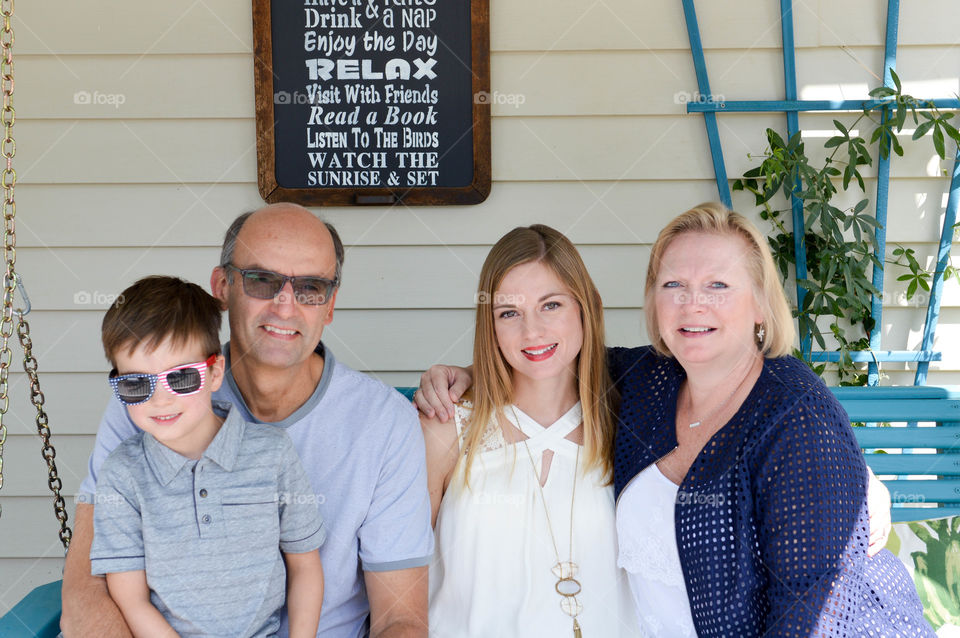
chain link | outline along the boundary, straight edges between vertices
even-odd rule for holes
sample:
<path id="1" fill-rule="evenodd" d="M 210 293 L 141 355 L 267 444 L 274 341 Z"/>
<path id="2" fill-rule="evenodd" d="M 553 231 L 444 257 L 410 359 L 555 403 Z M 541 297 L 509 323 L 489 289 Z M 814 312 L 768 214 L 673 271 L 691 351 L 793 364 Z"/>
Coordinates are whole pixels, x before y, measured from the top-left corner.
<path id="1" fill-rule="evenodd" d="M 9 408 L 9 374 L 13 356 L 9 342 L 14 330 L 13 305 L 17 279 L 15 268 L 16 252 L 16 234 L 15 223 L 16 207 L 14 193 L 17 172 L 13 169 L 13 158 L 16 152 L 13 130 L 16 114 L 13 106 L 14 74 L 13 52 L 14 34 L 11 21 L 14 11 L 14 0 L 0 0 L 0 88 L 2 95 L 2 108 L 0 112 L 0 122 L 3 128 L 3 137 L 0 143 L 0 162 L 3 166 L 0 177 L 3 196 L 0 208 L 3 218 L 3 254 L 5 266 L 2 285 L 2 308 L 0 312 L 0 489 L 3 484 L 3 447 L 7 432 L 4 420 Z M 56 451 L 50 441 L 51 435 L 38 376 L 38 363 L 32 352 L 30 328 L 22 313 L 18 313 L 17 333 L 24 352 L 23 368 L 30 382 L 30 398 L 37 411 L 36 420 L 37 430 L 42 442 L 42 456 L 48 466 L 48 486 L 54 496 L 54 513 L 60 524 L 59 538 L 66 549 L 69 545 L 73 532 L 67 525 L 68 518 L 64 500 L 61 495 L 62 483 L 55 464 Z"/>

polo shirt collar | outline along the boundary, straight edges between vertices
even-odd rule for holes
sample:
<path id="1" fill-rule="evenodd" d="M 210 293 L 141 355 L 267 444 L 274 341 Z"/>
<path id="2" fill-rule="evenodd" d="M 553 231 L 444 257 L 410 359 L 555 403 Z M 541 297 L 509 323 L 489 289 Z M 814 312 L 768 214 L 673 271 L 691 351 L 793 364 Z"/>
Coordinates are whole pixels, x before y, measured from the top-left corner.
<path id="1" fill-rule="evenodd" d="M 228 403 L 220 401 L 214 401 L 212 406 L 215 414 L 225 419 L 218 432 L 205 451 L 202 456 L 218 464 L 226 471 L 232 471 L 236 463 L 245 427 L 245 423 L 239 412 Z M 158 442 L 150 433 L 144 433 L 144 451 L 146 459 L 161 485 L 167 486 L 184 467 L 195 462 Z"/>

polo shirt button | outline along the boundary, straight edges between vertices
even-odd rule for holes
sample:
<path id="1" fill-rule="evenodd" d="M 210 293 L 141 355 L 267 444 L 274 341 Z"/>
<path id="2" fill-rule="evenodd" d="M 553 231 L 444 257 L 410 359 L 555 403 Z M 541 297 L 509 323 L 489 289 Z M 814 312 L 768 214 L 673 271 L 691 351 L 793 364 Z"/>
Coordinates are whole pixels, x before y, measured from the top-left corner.
<path id="1" fill-rule="evenodd" d="M 201 489 L 199 492 L 200 497 L 205 498 L 207 495 L 207 490 L 205 489 Z"/>
<path id="2" fill-rule="evenodd" d="M 211 523 L 211 517 L 208 515 L 204 515 L 201 519 L 202 523 L 207 524 Z"/>

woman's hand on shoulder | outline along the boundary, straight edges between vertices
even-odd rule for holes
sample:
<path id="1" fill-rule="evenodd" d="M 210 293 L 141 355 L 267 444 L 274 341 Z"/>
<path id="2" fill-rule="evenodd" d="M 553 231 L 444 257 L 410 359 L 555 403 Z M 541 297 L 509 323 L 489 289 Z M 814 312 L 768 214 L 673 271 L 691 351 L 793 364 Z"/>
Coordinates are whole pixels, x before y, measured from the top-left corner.
<path id="1" fill-rule="evenodd" d="M 423 415 L 438 418 L 440 422 L 445 422 L 454 415 L 454 405 L 472 384 L 472 367 L 463 368 L 455 366 L 441 365 L 434 365 L 421 376 L 420 384 L 414 395 L 414 404 Z"/>
<path id="2" fill-rule="evenodd" d="M 420 414 L 420 420 L 425 445 L 428 485 L 428 489 L 431 502 L 431 524 L 435 526 L 441 501 L 460 456 L 459 436 L 455 422 L 450 420 L 441 421 L 438 417 L 429 417 L 424 414 Z"/>

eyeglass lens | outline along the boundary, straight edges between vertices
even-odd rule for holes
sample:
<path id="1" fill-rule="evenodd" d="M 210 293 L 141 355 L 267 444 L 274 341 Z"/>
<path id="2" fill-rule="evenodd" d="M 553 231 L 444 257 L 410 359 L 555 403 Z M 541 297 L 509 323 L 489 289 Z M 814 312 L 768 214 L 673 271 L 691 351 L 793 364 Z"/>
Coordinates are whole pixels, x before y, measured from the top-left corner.
<path id="1" fill-rule="evenodd" d="M 151 398 L 156 381 L 151 378 L 155 375 L 128 375 L 116 380 L 117 392 L 120 399 L 126 403 L 142 403 Z M 195 392 L 202 386 L 202 374 L 197 370 L 190 367 L 172 371 L 166 374 L 166 383 L 170 390 L 178 394 L 187 394 Z"/>
<path id="2" fill-rule="evenodd" d="M 325 303 L 333 282 L 317 277 L 288 277 L 268 271 L 247 270 L 243 272 L 243 288 L 246 294 L 256 298 L 265 299 L 272 299 L 279 293 L 285 284 L 286 280 L 291 280 L 295 297 L 299 304 L 320 305 Z"/>

